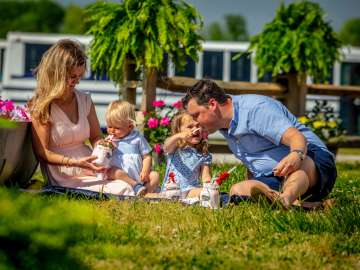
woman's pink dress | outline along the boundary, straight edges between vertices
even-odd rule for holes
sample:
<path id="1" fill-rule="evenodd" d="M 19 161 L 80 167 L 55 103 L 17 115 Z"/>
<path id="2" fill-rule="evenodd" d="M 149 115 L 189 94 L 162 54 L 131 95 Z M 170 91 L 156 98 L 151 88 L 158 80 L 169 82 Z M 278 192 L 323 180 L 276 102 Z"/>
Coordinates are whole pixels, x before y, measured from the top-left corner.
<path id="1" fill-rule="evenodd" d="M 87 116 L 89 115 L 91 106 L 91 99 L 89 95 L 76 90 L 74 90 L 78 106 L 78 123 L 73 123 L 61 109 L 54 102 L 51 106 L 51 111 L 50 115 L 51 127 L 49 146 L 50 150 L 68 157 L 75 158 L 90 156 L 92 152 L 91 148 L 84 143 L 90 136 L 90 128 Z M 78 188 L 100 192 L 104 192 L 119 195 L 134 195 L 132 187 L 122 180 L 112 180 L 110 181 L 98 180 L 93 172 L 89 170 L 76 167 L 69 167 L 54 165 L 46 165 L 50 174 L 51 184 L 67 187 Z"/>

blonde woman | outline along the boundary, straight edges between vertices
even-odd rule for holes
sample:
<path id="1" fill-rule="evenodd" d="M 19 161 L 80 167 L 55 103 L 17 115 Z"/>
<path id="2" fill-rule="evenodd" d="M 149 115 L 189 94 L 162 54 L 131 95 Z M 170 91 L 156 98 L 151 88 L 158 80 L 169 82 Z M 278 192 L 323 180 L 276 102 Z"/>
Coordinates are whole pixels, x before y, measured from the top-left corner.
<path id="1" fill-rule="evenodd" d="M 86 56 L 80 44 L 71 40 L 65 39 L 57 42 L 44 54 L 40 63 L 36 70 L 37 86 L 34 96 L 29 103 L 32 118 L 34 147 L 37 155 L 48 171 L 51 184 L 67 187 L 87 189 L 88 190 L 111 193 L 117 195 L 134 195 L 132 187 L 122 180 L 105 181 L 95 178 L 95 172 L 103 172 L 105 168 L 94 165 L 92 162 L 96 157 L 91 156 L 92 149 L 84 143 L 89 140 L 93 148 L 101 138 L 101 131 L 93 103 L 89 95 L 76 90 L 75 87 L 79 82 L 86 70 Z"/>

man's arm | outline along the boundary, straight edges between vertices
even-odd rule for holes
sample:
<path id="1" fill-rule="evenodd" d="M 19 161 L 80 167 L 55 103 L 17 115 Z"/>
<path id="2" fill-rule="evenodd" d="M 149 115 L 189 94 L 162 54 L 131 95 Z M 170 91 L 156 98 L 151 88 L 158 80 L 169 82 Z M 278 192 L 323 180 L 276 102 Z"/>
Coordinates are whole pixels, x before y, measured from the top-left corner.
<path id="1" fill-rule="evenodd" d="M 302 151 L 306 155 L 306 148 L 307 143 L 306 139 L 302 133 L 295 128 L 293 127 L 287 129 L 284 133 L 281 138 L 281 144 L 287 145 L 290 149 L 290 153 L 280 161 L 274 169 L 274 176 L 286 176 L 291 173 L 299 169 L 302 161 L 301 154 L 295 151 Z"/>

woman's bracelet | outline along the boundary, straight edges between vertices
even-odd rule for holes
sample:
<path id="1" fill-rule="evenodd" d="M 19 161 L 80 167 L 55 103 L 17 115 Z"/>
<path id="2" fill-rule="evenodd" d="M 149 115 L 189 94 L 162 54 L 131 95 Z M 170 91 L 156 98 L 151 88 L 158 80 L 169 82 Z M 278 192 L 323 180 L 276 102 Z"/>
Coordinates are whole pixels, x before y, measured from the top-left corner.
<path id="1" fill-rule="evenodd" d="M 65 161 L 66 157 L 64 156 L 63 155 L 61 162 L 60 163 L 61 165 L 65 165 L 64 159 Z"/>
<path id="2" fill-rule="evenodd" d="M 68 162 L 68 166 L 71 166 L 72 167 L 77 165 L 77 159 L 71 158 L 69 158 Z"/>
<path id="3" fill-rule="evenodd" d="M 62 160 L 61 161 L 61 165 L 66 166 L 64 167 L 69 167 L 74 166 L 75 163 L 76 165 L 76 159 L 71 158 L 69 157 L 63 156 Z"/>
<path id="4" fill-rule="evenodd" d="M 72 158 L 69 158 L 67 163 L 67 167 L 69 167 L 73 166 L 73 163 L 71 162 Z"/>

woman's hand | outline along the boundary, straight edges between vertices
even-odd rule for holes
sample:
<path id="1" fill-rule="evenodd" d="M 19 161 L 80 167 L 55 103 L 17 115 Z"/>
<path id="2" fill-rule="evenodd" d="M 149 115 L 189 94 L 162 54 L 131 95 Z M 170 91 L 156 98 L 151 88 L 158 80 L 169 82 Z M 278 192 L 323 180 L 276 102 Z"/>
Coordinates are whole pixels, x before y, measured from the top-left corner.
<path id="1" fill-rule="evenodd" d="M 296 152 L 292 152 L 283 158 L 273 170 L 275 176 L 287 176 L 293 172 L 297 170 L 301 167 L 301 160 L 299 156 Z"/>
<path id="2" fill-rule="evenodd" d="M 85 157 L 78 159 L 77 158 L 73 164 L 72 161 L 69 165 L 91 170 L 95 172 L 103 172 L 107 169 L 103 166 L 99 166 L 91 162 L 93 161 L 98 157 L 94 156 L 87 156 L 89 157 Z M 73 159 L 69 160 L 71 161 L 75 160 Z"/>

